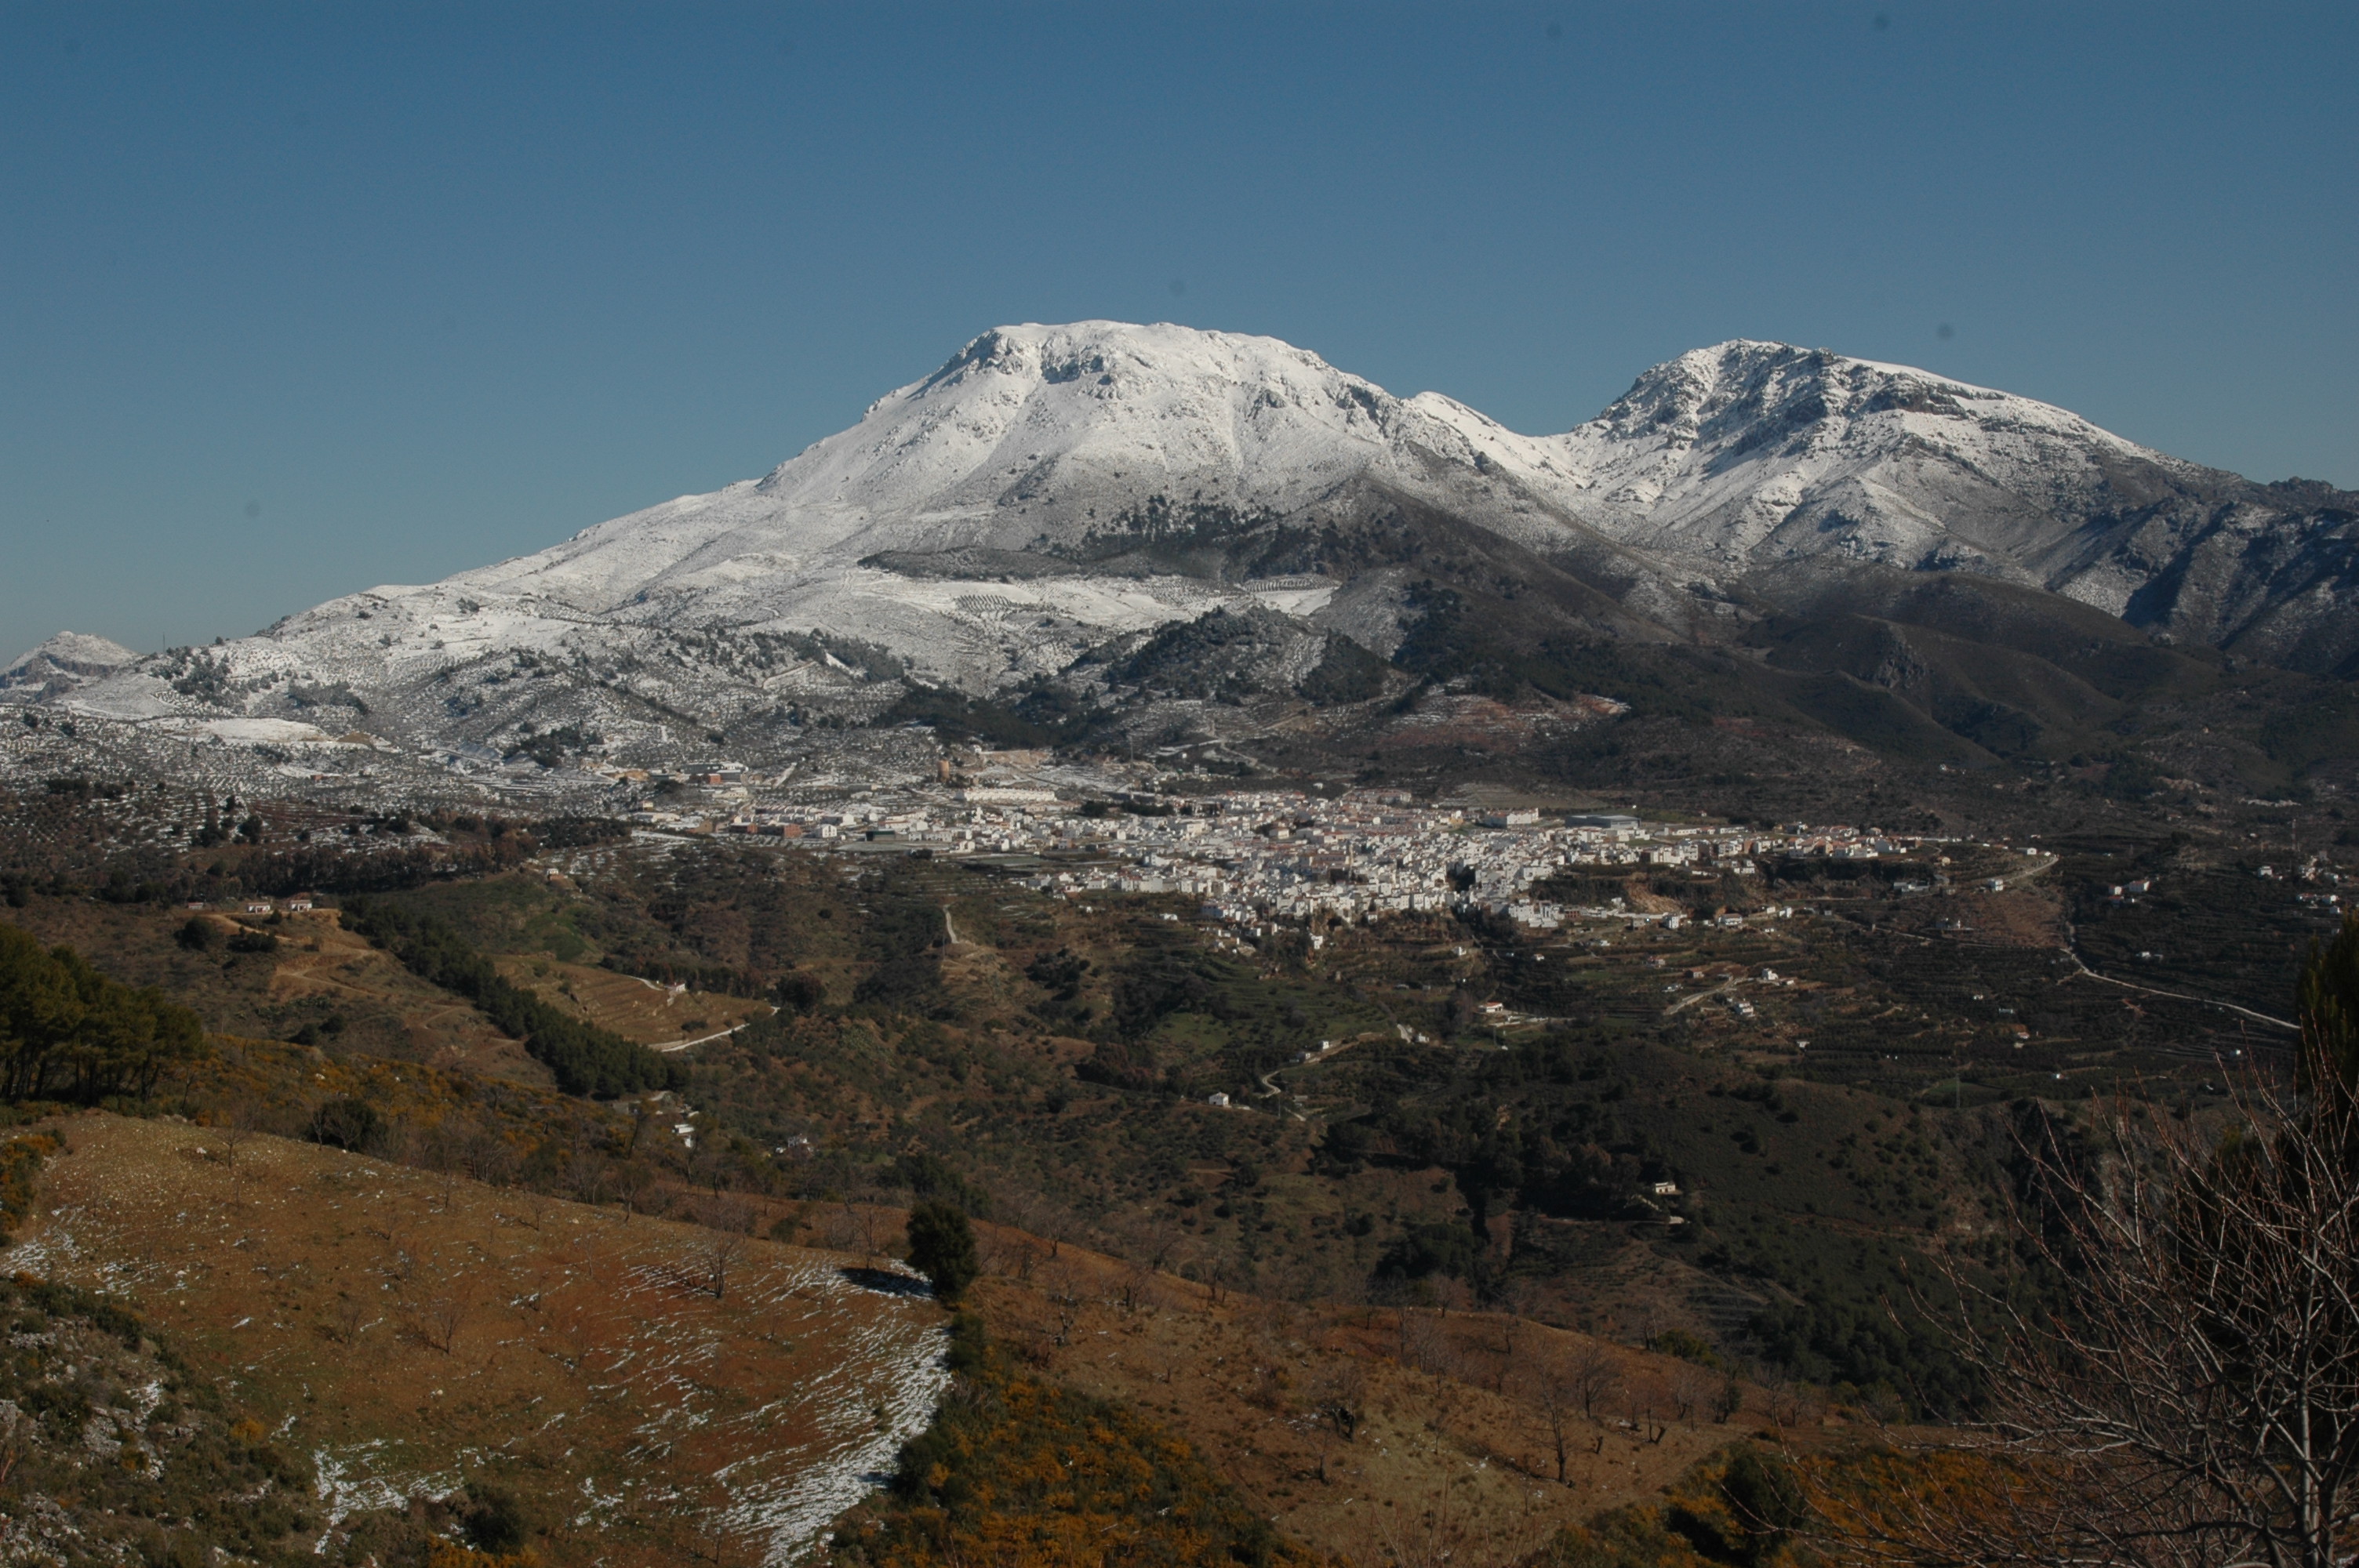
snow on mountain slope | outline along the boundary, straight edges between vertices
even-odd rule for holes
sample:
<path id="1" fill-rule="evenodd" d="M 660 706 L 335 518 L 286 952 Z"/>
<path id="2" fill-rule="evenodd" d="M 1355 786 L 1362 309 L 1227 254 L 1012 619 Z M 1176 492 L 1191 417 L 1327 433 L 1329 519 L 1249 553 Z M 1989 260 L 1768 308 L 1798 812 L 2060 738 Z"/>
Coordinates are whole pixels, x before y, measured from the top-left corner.
<path id="1" fill-rule="evenodd" d="M 1072 533 L 1155 494 L 1206 493 L 1239 505 L 1290 511 L 1382 457 L 1398 401 L 1274 339 L 1094 322 L 1068 327 L 1010 327 L 985 333 L 930 376 L 879 399 L 858 424 L 811 447 L 760 481 L 670 503 L 603 524 L 541 554 L 460 575 L 453 584 L 506 593 L 546 595 L 588 611 L 630 612 L 687 598 L 745 613 L 787 598 L 806 577 L 885 551 L 934 552 L 967 546 L 1020 550 L 1038 535 Z"/>
<path id="2" fill-rule="evenodd" d="M 1771 343 L 1738 341 L 1694 351 L 1648 373 L 1599 417 L 1559 437 L 1524 437 L 1436 393 L 1404 400 L 1273 339 L 1095 322 L 998 329 L 979 338 L 933 375 L 878 400 L 859 425 L 819 443 L 759 481 L 679 501 L 599 526 L 550 551 L 452 579 L 455 585 L 549 596 L 594 613 L 752 622 L 809 600 L 819 579 L 878 553 L 1024 548 L 1038 538 L 1064 539 L 1158 493 L 1288 514 L 1363 476 L 1463 514 L 1527 546 L 1550 552 L 1592 533 L 1720 581 L 1804 557 L 1984 573 L 2059 591 L 2118 614 L 2208 522 L 2223 490 L 2243 482 L 2137 446 L 2060 408 L 1915 370 Z M 902 588 L 844 580 L 839 589 L 870 614 L 875 593 L 897 600 Z"/>
<path id="3" fill-rule="evenodd" d="M 1553 439 L 1495 441 L 1487 453 L 1570 515 L 1622 544 L 1717 581 L 1754 581 L 1798 561 L 1836 571 L 1852 563 L 1989 576 L 2043 589 L 2188 641 L 2227 646 L 2305 669 L 2332 669 L 2359 648 L 2359 529 L 2351 495 L 2299 481 L 2267 487 L 2143 448 L 2060 407 L 1913 369 L 1777 344 L 1738 341 L 1693 351 L 1648 372 L 1599 416 Z M 1537 452 L 1537 473 L 1516 460 Z"/>
<path id="4" fill-rule="evenodd" d="M 36 692 L 54 696 L 110 674 L 137 660 L 137 654 L 103 637 L 67 631 L 55 635 L 18 657 L 0 673 L 0 691 Z"/>
<path id="5" fill-rule="evenodd" d="M 2050 406 L 1895 366 L 1769 343 L 1737 341 L 1691 351 L 1647 373 L 1601 416 L 1561 438 L 1567 467 L 1582 475 L 1584 511 L 1602 526 L 1633 545 L 1667 554 L 1751 562 L 1833 552 L 1901 567 L 1979 568 L 2028 580 L 2055 540 L 2060 499 L 2097 490 L 2107 465 L 2143 464 L 2194 471 Z"/>
<path id="6" fill-rule="evenodd" d="M 1064 669 L 1092 646 L 1219 608 L 1280 610 L 1389 654 L 1402 633 L 1404 565 L 1336 579 L 1237 580 L 1231 568 L 1112 557 L 1101 536 L 1134 528 L 1152 499 L 1215 508 L 1223 527 L 1347 525 L 1388 495 L 1573 569 L 1641 622 L 1686 638 L 1698 592 L 1724 613 L 1732 589 L 1768 594 L 1799 566 L 1834 575 L 1865 567 L 1979 573 L 2065 595 L 2144 624 L 2325 668 L 2359 650 L 2351 498 L 2317 487 L 2264 487 L 2149 451 L 2059 408 L 1918 371 L 1772 343 L 1737 341 L 1695 351 L 1648 372 L 1597 418 L 1559 436 L 1525 437 L 1440 394 L 1403 399 L 1277 340 L 1172 326 L 1086 323 L 1000 327 L 764 477 L 602 523 L 549 549 L 419 587 L 386 587 L 332 600 L 223 648 L 155 656 L 50 696 L 132 719 L 193 711 L 370 723 L 410 741 L 509 743 L 527 712 L 537 727 L 737 723 L 750 714 L 832 704 L 855 719 L 904 674 L 979 693 Z"/>

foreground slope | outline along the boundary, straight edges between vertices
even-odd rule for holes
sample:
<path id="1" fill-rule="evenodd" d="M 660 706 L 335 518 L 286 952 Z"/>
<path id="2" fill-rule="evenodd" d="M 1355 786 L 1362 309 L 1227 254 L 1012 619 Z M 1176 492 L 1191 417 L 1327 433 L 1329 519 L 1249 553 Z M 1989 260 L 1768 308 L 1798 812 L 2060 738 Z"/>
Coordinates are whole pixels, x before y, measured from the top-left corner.
<path id="1" fill-rule="evenodd" d="M 200 1368 L 229 1371 L 228 1389 L 284 1445 L 310 1456 L 331 1535 L 374 1511 L 489 1482 L 528 1500 L 538 1552 L 554 1562 L 667 1563 L 726 1550 L 734 1560 L 782 1561 L 808 1547 L 929 1419 L 942 1384 L 940 1313 L 921 1294 L 864 1289 L 839 1259 L 746 1238 L 718 1278 L 712 1231 L 488 1187 L 315 1145 L 164 1121 L 88 1115 L 62 1125 L 71 1148 L 43 1176 L 44 1221 L 9 1253 L 14 1270 L 128 1298 Z"/>

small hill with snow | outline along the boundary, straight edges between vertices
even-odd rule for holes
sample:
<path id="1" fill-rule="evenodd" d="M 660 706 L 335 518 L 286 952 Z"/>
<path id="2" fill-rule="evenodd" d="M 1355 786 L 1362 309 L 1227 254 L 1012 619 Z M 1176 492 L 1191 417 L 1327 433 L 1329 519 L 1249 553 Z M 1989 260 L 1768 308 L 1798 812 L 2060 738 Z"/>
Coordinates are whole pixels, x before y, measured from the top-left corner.
<path id="1" fill-rule="evenodd" d="M 46 693 L 67 689 L 89 680 L 108 675 L 133 663 L 140 656 L 129 649 L 103 637 L 68 631 L 60 633 L 23 654 L 0 672 L 0 690 L 35 689 Z"/>

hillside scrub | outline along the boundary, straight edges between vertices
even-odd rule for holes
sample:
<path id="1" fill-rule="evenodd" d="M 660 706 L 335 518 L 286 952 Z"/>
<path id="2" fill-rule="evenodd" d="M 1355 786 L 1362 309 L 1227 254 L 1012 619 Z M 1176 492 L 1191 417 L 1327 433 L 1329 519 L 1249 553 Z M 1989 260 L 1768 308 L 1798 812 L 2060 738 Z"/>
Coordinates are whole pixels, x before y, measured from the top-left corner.
<path id="1" fill-rule="evenodd" d="M 2100 1561 L 2155 1568 L 2264 1563 L 2292 1568 L 2342 1568 L 2359 1532 L 2359 914 L 2313 952 L 2298 992 L 2303 1029 L 2298 1098 L 2247 1074 L 2217 1125 L 2158 1117 L 2138 1102 L 2113 1101 L 2079 1124 L 2044 1118 L 2022 1141 L 2027 1179 L 2017 1216 L 2018 1270 L 1988 1287 L 1952 1269 L 1947 1282 L 1980 1314 L 1954 1318 L 1956 1353 L 1980 1374 L 1991 1395 L 1984 1418 L 1944 1456 L 1963 1480 L 1831 1497 L 1821 1509 L 1851 1543 L 1920 1563 L 2027 1563 Z M 2041 1276 L 2071 1281 L 2064 1296 L 2020 1288 Z"/>
<path id="2" fill-rule="evenodd" d="M 201 1027 L 194 1014 L 150 990 L 135 990 L 103 976 L 67 946 L 44 951 L 35 939 L 14 925 L 0 925 L 0 1098 L 14 1102 L 64 1099 L 90 1105 L 117 1096 L 146 1097 L 170 1065 L 195 1058 L 204 1049 Z"/>
<path id="3" fill-rule="evenodd" d="M 38 1178 L 46 1158 L 63 1151 L 63 1141 L 57 1133 L 45 1131 L 16 1135 L 0 1142 L 0 1248 L 12 1244 L 11 1228 L 32 1215 Z"/>
<path id="4" fill-rule="evenodd" d="M 1709 1563 L 1734 1568 L 1783 1568 L 1787 1564 L 1823 1562 L 1799 1539 L 1810 1517 L 1800 1473 L 1788 1456 L 1740 1442 L 1700 1464 L 1663 1491 L 1663 1500 L 1628 1505 L 1602 1513 L 1586 1524 L 1560 1530 L 1539 1560 L 1558 1568 L 1702 1568 Z M 1856 1460 L 1812 1460 L 1810 1468 L 1839 1474 L 1849 1484 L 1863 1468 Z"/>
<path id="5" fill-rule="evenodd" d="M 109 1297 L 20 1275 L 0 1285 L 0 1316 L 8 1325 L 8 1348 L 0 1358 L 0 1509 L 10 1561 L 200 1563 L 231 1558 L 270 1564 L 317 1561 L 304 1534 L 316 1521 L 309 1467 L 270 1444 L 257 1422 L 233 1419 L 212 1380 L 191 1371 L 144 1323 Z"/>
<path id="6" fill-rule="evenodd" d="M 388 1160 L 231 1129 L 97 1113 L 71 1120 L 73 1152 L 44 1171 L 38 1262 L 65 1283 L 136 1285 L 149 1338 L 169 1341 L 252 1427 L 315 1466 L 290 1498 L 310 1520 L 296 1545 L 307 1561 L 398 1568 L 526 1568 L 520 1551 L 553 1567 L 755 1561 L 788 1530 L 810 1532 L 867 1490 L 861 1476 L 888 1467 L 898 1443 L 922 1427 L 941 1382 L 942 1314 L 921 1295 L 864 1286 L 833 1259 L 696 1225 L 634 1219 Z M 734 1244 L 725 1295 L 703 1288 L 697 1266 L 717 1238 Z M 101 1367 L 115 1404 L 137 1415 L 147 1382 Z M 255 1509 L 254 1485 L 221 1487 L 221 1507 Z M 539 1094 L 552 1114 L 603 1115 L 583 1102 Z M 57 1376 L 74 1382 L 92 1358 L 76 1346 Z M 148 1563 L 224 1563 L 204 1553 Z M 641 1487 L 667 1506 L 630 1507 Z M 837 1403 L 846 1385 L 859 1390 L 859 1407 Z M 87 1559 L 122 1567 L 135 1555 Z M 235 1546 L 236 1561 L 271 1560 Z"/>
<path id="7" fill-rule="evenodd" d="M 836 1533 L 828 1560 L 845 1568 L 909 1568 L 947 1562 L 1050 1562 L 1068 1564 L 1139 1563 L 1257 1568 L 1310 1562 L 1303 1551 L 1283 1540 L 1182 1440 L 1124 1407 L 1055 1387 L 1020 1371 L 1004 1350 L 987 1341 L 979 1319 L 962 1315 L 954 1329 L 951 1363 L 960 1380 L 929 1429 L 903 1447 L 889 1493 Z"/>

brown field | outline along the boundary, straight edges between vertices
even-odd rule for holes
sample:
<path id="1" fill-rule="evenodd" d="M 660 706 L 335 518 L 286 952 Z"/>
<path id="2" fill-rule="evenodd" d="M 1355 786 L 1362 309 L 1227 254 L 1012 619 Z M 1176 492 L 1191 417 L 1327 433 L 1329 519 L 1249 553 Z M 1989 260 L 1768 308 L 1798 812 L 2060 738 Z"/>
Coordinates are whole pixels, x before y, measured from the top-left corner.
<path id="1" fill-rule="evenodd" d="M 527 1054 L 522 1044 L 495 1029 L 470 1003 L 409 973 L 397 960 L 342 927 L 336 911 L 321 911 L 288 918 L 279 928 L 282 939 L 267 985 L 270 1000 L 282 1004 L 310 1002 L 340 1012 L 389 1010 L 397 1020 L 408 1049 L 400 1055 L 434 1066 L 476 1072 L 548 1087 L 554 1081 L 548 1070 Z"/>
<path id="2" fill-rule="evenodd" d="M 592 1024 L 610 1030 L 635 1043 L 658 1047 L 677 1044 L 727 1031 L 773 1011 L 768 1002 L 670 987 L 597 967 L 570 963 L 544 955 L 498 957 L 495 964 L 502 977 Z"/>
<path id="3" fill-rule="evenodd" d="M 263 924 L 214 909 L 196 915 L 223 938 L 245 925 L 269 930 L 280 939 L 276 953 L 255 955 L 189 951 L 172 936 L 192 915 L 183 908 L 43 899 L 8 915 L 45 943 L 72 945 L 109 975 L 134 985 L 155 986 L 197 1011 L 212 1031 L 255 1037 L 287 1037 L 304 1025 L 336 1019 L 335 1044 L 342 1050 L 493 1076 L 546 1087 L 555 1080 L 521 1045 L 492 1026 L 469 1002 L 413 975 L 393 957 L 342 928 L 338 913 L 326 909 Z M 677 990 L 630 976 L 537 954 L 498 959 L 501 975 L 572 1013 L 638 1044 L 664 1045 L 726 1031 L 770 1011 L 766 1002 L 699 991 Z"/>
<path id="4" fill-rule="evenodd" d="M 11 1253 L 12 1267 L 123 1295 L 282 1444 L 311 1456 L 332 1519 L 489 1477 L 524 1498 L 542 1531 L 536 1549 L 551 1563 L 757 1563 L 795 1548 L 864 1493 L 864 1475 L 889 1465 L 899 1441 L 925 1424 L 940 1385 L 941 1310 L 923 1296 L 864 1286 L 849 1258 L 479 1185 L 326 1148 L 177 1122 L 87 1114 L 58 1123 L 71 1146 L 44 1174 L 38 1226 Z"/>

